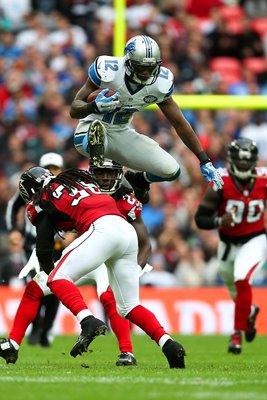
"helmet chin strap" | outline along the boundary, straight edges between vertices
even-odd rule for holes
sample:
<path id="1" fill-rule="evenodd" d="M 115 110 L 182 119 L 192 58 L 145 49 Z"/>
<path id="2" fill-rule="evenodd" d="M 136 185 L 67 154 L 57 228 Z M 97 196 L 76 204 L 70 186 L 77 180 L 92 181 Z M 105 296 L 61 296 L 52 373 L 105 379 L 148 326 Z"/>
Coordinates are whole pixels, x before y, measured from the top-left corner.
<path id="1" fill-rule="evenodd" d="M 252 170 L 245 171 L 243 172 L 237 169 L 235 165 L 233 164 L 232 163 L 231 170 L 232 174 L 240 180 L 247 180 L 252 178 L 256 176 L 254 175 L 253 177 Z"/>
<path id="2" fill-rule="evenodd" d="M 42 186 L 43 188 L 48 185 L 50 181 L 54 178 L 56 177 L 53 175 L 51 175 L 45 178 Z"/>
<path id="3" fill-rule="evenodd" d="M 159 72 L 159 65 L 157 71 L 154 75 L 149 76 L 146 80 L 141 80 L 136 73 L 133 68 L 130 61 L 126 56 L 125 58 L 125 72 L 128 79 L 132 82 L 137 85 L 142 85 L 144 86 L 153 84 L 156 80 L 158 76 Z"/>

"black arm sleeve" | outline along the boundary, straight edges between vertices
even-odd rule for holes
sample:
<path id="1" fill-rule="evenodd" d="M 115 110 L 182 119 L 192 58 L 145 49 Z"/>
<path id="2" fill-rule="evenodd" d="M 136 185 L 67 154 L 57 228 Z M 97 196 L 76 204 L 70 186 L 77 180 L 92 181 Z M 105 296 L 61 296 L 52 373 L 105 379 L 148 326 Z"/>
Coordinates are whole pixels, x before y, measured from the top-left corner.
<path id="1" fill-rule="evenodd" d="M 195 215 L 195 220 L 196 224 L 199 229 L 209 230 L 217 228 L 219 225 L 219 219 L 214 211 L 207 207 L 202 206 L 200 205 Z"/>
<path id="2" fill-rule="evenodd" d="M 36 230 L 37 234 L 36 241 L 36 253 L 41 269 L 45 271 L 48 275 L 54 267 L 53 255 L 54 243 L 54 226 L 52 221 L 49 217 L 45 212 L 41 212 L 38 216 L 36 220 Z"/>
<path id="3" fill-rule="evenodd" d="M 94 113 L 99 113 L 98 109 L 97 109 L 95 101 L 93 101 L 91 102 L 86 105 L 87 115 Z"/>

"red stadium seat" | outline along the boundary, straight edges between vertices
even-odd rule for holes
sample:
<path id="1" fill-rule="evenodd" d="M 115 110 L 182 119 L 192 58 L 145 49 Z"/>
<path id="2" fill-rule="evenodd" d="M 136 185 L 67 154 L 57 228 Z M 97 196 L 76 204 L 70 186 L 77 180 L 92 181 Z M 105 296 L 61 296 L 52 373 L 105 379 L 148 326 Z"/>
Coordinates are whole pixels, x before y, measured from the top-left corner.
<path id="1" fill-rule="evenodd" d="M 229 73 L 240 75 L 241 70 L 241 66 L 240 61 L 234 58 L 230 57 L 215 57 L 210 60 L 209 65 L 211 70 L 216 72 Z"/>
<path id="2" fill-rule="evenodd" d="M 264 58 L 258 57 L 250 57 L 243 60 L 243 65 L 249 69 L 251 71 L 256 74 L 262 73 L 262 72 L 266 71 L 267 67 L 267 62 Z"/>
<path id="3" fill-rule="evenodd" d="M 253 30 L 257 32 L 261 37 L 265 35 L 267 32 L 267 18 L 257 18 L 253 20 L 252 19 L 251 25 Z"/>
<path id="4" fill-rule="evenodd" d="M 239 73 L 224 72 L 220 71 L 222 72 L 217 72 L 218 76 L 219 76 L 221 81 L 228 85 L 230 85 L 234 83 L 240 82 L 241 81 L 241 77 Z"/>
<path id="5" fill-rule="evenodd" d="M 229 31 L 230 32 L 234 34 L 239 34 L 243 32 L 243 27 L 239 19 L 234 19 L 226 22 L 226 25 Z"/>
<path id="6" fill-rule="evenodd" d="M 221 81 L 228 85 L 241 81 L 241 66 L 240 61 L 234 58 L 228 57 L 216 57 L 212 59 L 211 59 L 209 64 L 210 68 L 212 71 L 217 73 L 220 78 Z"/>
<path id="7" fill-rule="evenodd" d="M 244 10 L 242 7 L 236 6 L 223 6 L 219 8 L 219 12 L 224 21 L 236 20 L 240 19 L 244 14 Z"/>

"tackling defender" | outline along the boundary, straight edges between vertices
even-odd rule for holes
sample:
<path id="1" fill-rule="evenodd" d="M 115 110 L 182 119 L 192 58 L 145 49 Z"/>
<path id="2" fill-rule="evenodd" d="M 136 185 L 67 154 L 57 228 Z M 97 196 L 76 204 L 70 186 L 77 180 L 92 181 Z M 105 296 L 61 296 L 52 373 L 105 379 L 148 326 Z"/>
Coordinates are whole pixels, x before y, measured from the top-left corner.
<path id="1" fill-rule="evenodd" d="M 112 195 L 115 200 L 120 211 L 134 227 L 137 233 L 138 239 L 138 264 L 144 269 L 151 252 L 151 247 L 147 230 L 141 216 L 142 208 L 142 204 L 133 196 L 132 189 L 123 177 L 123 167 L 111 160 L 106 159 L 102 167 L 97 167 L 91 166 L 89 172 L 94 180 L 98 185 L 102 193 Z M 111 327 L 118 340 L 119 347 L 121 352 L 116 363 L 117 366 L 121 366 L 138 365 L 132 351 L 132 345 L 130 337 L 130 328 L 129 321 L 123 318 L 117 313 L 114 295 L 109 286 L 107 271 L 104 264 L 78 280 L 75 284 L 79 287 L 94 282 L 96 285 L 98 296 L 103 306 L 110 321 Z M 32 306 L 32 311 L 36 309 L 37 304 L 28 295 L 27 287 L 26 289 L 15 317 L 14 323 L 11 331 L 9 337 L 16 345 L 20 346 L 27 329 L 32 320 L 33 314 L 28 312 L 28 308 Z M 35 270 L 38 261 L 33 254 L 31 264 Z M 43 299 L 52 292 L 46 287 Z M 31 265 L 27 265 L 24 269 L 29 269 Z"/>
<path id="2" fill-rule="evenodd" d="M 126 177 L 134 189 L 136 197 L 144 204 L 149 201 L 149 186 L 151 182 L 170 181 L 175 180 L 180 174 L 180 168 L 175 159 L 164 150 L 152 139 L 135 131 L 130 125 L 134 113 L 139 111 L 151 104 L 156 103 L 184 143 L 199 158 L 201 171 L 207 182 L 213 182 L 219 189 L 223 185 L 219 174 L 204 151 L 195 133 L 172 98 L 174 87 L 174 77 L 170 70 L 161 66 L 161 56 L 159 46 L 151 37 L 140 35 L 130 39 L 125 46 L 125 57 L 99 56 L 88 69 L 88 79 L 76 95 L 70 107 L 70 117 L 80 120 L 75 132 L 74 143 L 77 150 L 82 154 L 90 158 L 95 165 L 101 165 L 106 157 L 130 168 L 142 172 L 126 171 Z M 87 102 L 88 96 L 98 88 L 103 89 L 92 102 Z M 109 88 L 117 92 L 109 97 L 104 97 Z"/>
<path id="3" fill-rule="evenodd" d="M 86 274 L 94 270 L 104 262 L 107 266 L 110 285 L 114 293 L 118 310 L 120 314 L 145 331 L 161 348 L 168 361 L 170 368 L 185 368 L 184 359 L 185 351 L 182 345 L 173 340 L 162 327 L 152 312 L 140 305 L 139 298 L 139 268 L 137 263 L 138 241 L 135 230 L 118 210 L 116 203 L 109 195 L 102 194 L 99 189 L 93 182 L 88 172 L 80 170 L 67 170 L 55 178 L 49 171 L 39 167 L 34 167 L 22 174 L 19 185 L 21 194 L 27 202 L 28 217 L 37 228 L 36 252 L 40 266 L 44 272 L 50 273 L 47 281 L 44 277 L 43 282 L 76 317 L 81 324 L 81 333 L 70 354 L 74 357 L 87 351 L 89 345 L 96 336 L 105 334 L 106 328 L 104 322 L 94 317 L 84 302 L 79 290 L 73 283 Z M 52 252 L 55 231 L 77 230 L 79 236 L 66 249 L 54 268 Z M 11 340 L 7 339 L 1 342 L 0 355 L 11 363 L 17 358 L 17 353 Z M 37 301 L 43 296 L 43 291 L 39 288 L 44 274 L 40 272 L 33 280 L 28 290 L 31 297 Z M 40 281 L 38 286 L 35 281 Z"/>
<path id="4" fill-rule="evenodd" d="M 200 204 L 195 217 L 196 225 L 201 229 L 211 229 L 218 228 L 220 240 L 218 250 L 219 273 L 229 291 L 231 297 L 235 303 L 234 324 L 234 330 L 230 337 L 228 351 L 235 354 L 241 353 L 242 347 L 242 332 L 244 332 L 246 341 L 250 342 L 256 337 L 256 320 L 259 310 L 257 305 L 252 304 L 252 289 L 251 284 L 254 272 L 262 267 L 266 260 L 267 248 L 267 241 L 264 220 L 264 212 L 266 208 L 267 190 L 267 168 L 256 168 L 258 150 L 255 142 L 249 139 L 242 138 L 232 142 L 229 147 L 228 154 L 229 168 L 221 171 L 224 184 L 222 190 L 209 188 Z"/>

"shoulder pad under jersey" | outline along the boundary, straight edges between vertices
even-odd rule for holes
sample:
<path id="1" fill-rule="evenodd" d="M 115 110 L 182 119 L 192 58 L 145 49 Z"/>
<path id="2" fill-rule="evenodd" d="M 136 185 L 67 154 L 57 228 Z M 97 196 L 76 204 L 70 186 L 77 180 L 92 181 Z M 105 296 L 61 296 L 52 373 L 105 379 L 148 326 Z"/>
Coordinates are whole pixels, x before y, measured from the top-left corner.
<path id="1" fill-rule="evenodd" d="M 229 176 L 229 172 L 227 168 L 223 168 L 221 167 L 217 169 L 217 170 L 221 176 L 221 177 L 228 176 Z"/>
<path id="2" fill-rule="evenodd" d="M 95 85 L 100 87 L 102 82 L 107 83 L 114 81 L 116 74 L 120 73 L 123 66 L 123 57 L 114 57 L 103 55 L 105 56 L 99 56 L 91 65 L 88 70 L 88 74 L 90 78 Z"/>
<path id="3" fill-rule="evenodd" d="M 157 89 L 163 94 L 167 96 L 171 96 L 173 92 L 174 86 L 174 78 L 173 74 L 169 69 L 164 67 L 160 67 L 160 72 L 154 85 L 157 85 Z"/>
<path id="4" fill-rule="evenodd" d="M 267 177 L 267 167 L 261 166 L 260 167 L 256 167 L 256 172 L 257 176 L 261 177 L 265 176 L 263 177 Z"/>

